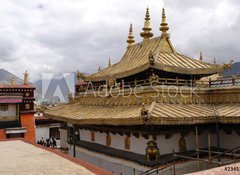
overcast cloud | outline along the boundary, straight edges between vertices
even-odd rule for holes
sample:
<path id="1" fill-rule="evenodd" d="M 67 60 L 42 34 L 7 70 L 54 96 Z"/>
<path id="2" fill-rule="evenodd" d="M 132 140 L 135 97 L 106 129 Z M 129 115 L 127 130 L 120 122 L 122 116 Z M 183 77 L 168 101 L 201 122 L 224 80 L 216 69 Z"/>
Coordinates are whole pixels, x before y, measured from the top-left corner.
<path id="1" fill-rule="evenodd" d="M 70 72 L 78 70 L 87 73 L 92 73 L 96 71 L 100 65 L 103 68 L 107 66 L 109 56 L 113 63 L 118 62 L 124 53 L 127 45 L 126 41 L 130 22 L 133 22 L 134 35 L 137 42 L 143 41 L 139 34 L 143 26 L 144 20 L 145 10 L 148 4 L 150 9 L 151 23 L 155 37 L 160 35 L 159 26 L 161 19 L 161 10 L 163 6 L 162 0 L 86 0 L 0 0 L 0 67 L 12 72 L 21 77 L 26 68 L 30 73 L 31 81 L 34 81 L 40 78 L 41 73 L 54 72 Z M 175 47 L 179 52 L 195 58 L 199 58 L 199 53 L 202 49 L 205 61 L 212 62 L 214 57 L 216 58 L 218 63 L 229 62 L 230 58 L 240 62 L 240 0 L 167 0 L 165 4 L 172 42 Z"/>

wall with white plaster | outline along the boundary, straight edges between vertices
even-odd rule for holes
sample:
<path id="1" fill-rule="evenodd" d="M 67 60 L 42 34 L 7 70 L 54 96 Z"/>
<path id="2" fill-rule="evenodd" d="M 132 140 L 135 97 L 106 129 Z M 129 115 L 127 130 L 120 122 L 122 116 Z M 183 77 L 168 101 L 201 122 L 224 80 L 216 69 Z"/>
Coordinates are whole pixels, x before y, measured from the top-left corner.
<path id="1" fill-rule="evenodd" d="M 44 141 L 48 138 L 50 137 L 49 128 L 49 126 L 37 126 L 36 129 L 36 143 L 39 139 L 40 141 L 43 137 Z"/>

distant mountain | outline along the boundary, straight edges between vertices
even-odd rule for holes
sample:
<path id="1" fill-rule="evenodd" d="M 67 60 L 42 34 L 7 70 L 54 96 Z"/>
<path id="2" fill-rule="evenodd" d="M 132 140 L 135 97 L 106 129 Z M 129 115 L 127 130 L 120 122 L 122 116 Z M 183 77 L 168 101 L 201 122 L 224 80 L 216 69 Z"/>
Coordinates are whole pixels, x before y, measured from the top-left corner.
<path id="1" fill-rule="evenodd" d="M 240 75 L 240 62 L 237 62 L 232 65 L 232 70 L 227 71 L 226 70 L 223 74 L 224 77 L 228 77 L 234 75 Z"/>
<path id="2" fill-rule="evenodd" d="M 74 73 L 75 74 L 70 74 L 65 77 L 63 77 L 63 74 L 58 74 L 54 75 L 51 80 L 43 79 L 44 80 L 39 80 L 34 83 L 34 85 L 36 88 L 35 94 L 36 101 L 40 102 L 43 101 L 56 101 L 54 100 L 58 97 L 59 98 L 61 102 L 67 102 L 68 98 L 68 94 L 71 92 L 72 93 L 74 92 L 74 88 L 76 81 L 76 74 Z"/>
<path id="3" fill-rule="evenodd" d="M 0 84 L 11 84 L 11 81 L 12 77 L 15 77 L 15 83 L 18 84 L 22 84 L 23 82 L 24 81 L 15 75 L 4 69 L 0 69 Z"/>

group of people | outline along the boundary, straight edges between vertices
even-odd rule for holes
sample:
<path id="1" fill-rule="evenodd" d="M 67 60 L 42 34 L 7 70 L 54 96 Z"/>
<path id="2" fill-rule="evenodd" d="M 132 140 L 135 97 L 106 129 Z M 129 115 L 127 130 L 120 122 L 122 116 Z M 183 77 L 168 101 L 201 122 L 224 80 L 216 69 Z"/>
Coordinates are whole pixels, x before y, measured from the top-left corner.
<path id="1" fill-rule="evenodd" d="M 57 146 L 56 139 L 54 137 L 46 138 L 46 140 L 43 139 L 43 136 L 42 139 L 37 141 L 37 144 L 44 145 L 42 146 L 48 147 L 57 148 Z"/>

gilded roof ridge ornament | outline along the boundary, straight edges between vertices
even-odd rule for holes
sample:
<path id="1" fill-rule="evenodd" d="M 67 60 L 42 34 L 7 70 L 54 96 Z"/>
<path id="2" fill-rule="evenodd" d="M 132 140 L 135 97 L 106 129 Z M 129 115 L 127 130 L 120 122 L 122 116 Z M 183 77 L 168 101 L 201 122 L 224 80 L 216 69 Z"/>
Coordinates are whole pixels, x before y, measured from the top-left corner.
<path id="1" fill-rule="evenodd" d="M 151 32 L 152 28 L 150 26 L 150 17 L 149 10 L 148 6 L 146 10 L 145 21 L 143 29 L 142 27 L 143 32 L 140 33 L 140 36 L 144 38 L 144 40 L 147 40 L 151 38 L 152 36 L 153 38 L 153 33 Z"/>
<path id="2" fill-rule="evenodd" d="M 149 57 L 148 56 L 149 64 L 152 66 L 154 66 L 155 59 L 153 54 L 152 50 L 150 50 Z"/>
<path id="3" fill-rule="evenodd" d="M 132 23 L 130 23 L 129 33 L 127 43 L 128 43 L 128 47 L 134 45 L 135 42 L 133 34 Z"/>
<path id="4" fill-rule="evenodd" d="M 201 50 L 200 55 L 200 61 L 203 62 L 203 55 Z"/>
<path id="5" fill-rule="evenodd" d="M 28 85 L 28 75 L 29 75 L 27 71 L 27 69 L 24 74 L 24 85 Z"/>
<path id="6" fill-rule="evenodd" d="M 165 8 L 163 8 L 162 11 L 162 21 L 160 25 L 160 28 L 159 29 L 162 33 L 161 37 L 166 37 L 167 39 L 170 38 L 170 34 L 169 34 L 166 32 L 170 29 L 169 28 L 168 24 L 166 20 Z"/>

